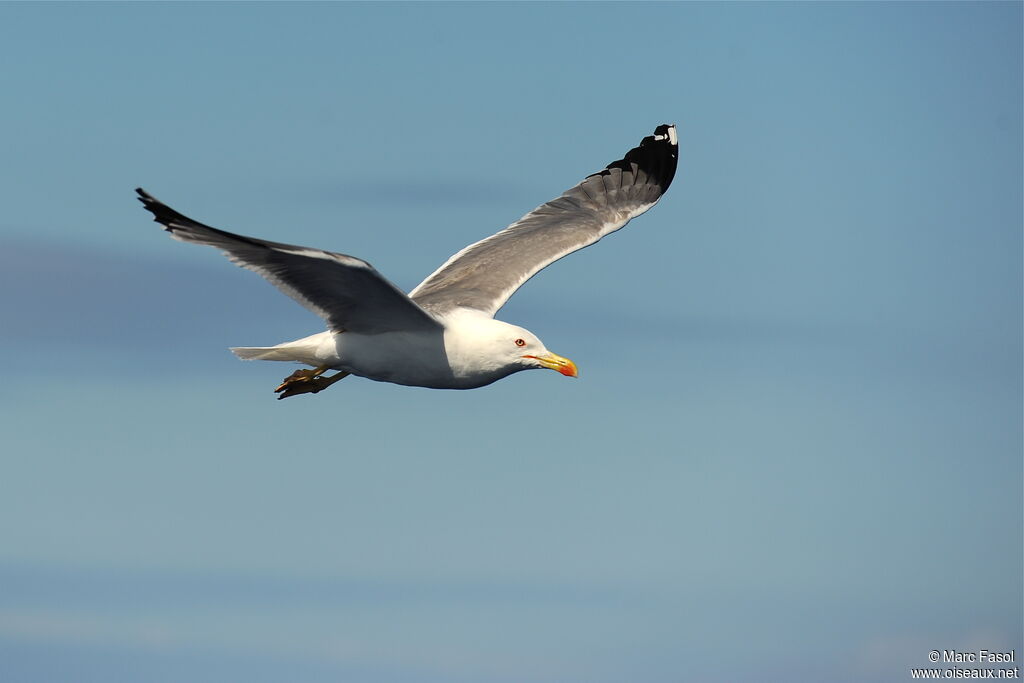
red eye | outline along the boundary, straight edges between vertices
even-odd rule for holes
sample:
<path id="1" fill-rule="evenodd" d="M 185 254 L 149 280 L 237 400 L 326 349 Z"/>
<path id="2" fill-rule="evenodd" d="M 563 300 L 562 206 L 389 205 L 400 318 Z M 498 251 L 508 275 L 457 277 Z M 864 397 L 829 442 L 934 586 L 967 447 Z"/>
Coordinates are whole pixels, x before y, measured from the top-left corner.
<path id="1" fill-rule="evenodd" d="M 521 339 L 516 339 L 515 342 L 516 346 L 521 347 L 525 346 L 526 344 L 525 340 Z"/>

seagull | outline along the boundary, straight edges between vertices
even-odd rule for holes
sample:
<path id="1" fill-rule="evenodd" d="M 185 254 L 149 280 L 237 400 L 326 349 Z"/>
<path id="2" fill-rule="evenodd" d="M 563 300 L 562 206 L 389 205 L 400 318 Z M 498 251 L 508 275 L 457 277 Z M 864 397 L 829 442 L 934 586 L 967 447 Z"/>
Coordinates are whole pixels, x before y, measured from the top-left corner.
<path id="1" fill-rule="evenodd" d="M 629 221 L 650 209 L 667 190 L 676 172 L 678 149 L 676 126 L 663 124 L 619 159 L 497 233 L 458 251 L 407 295 L 364 260 L 340 253 L 262 240 L 228 232 L 191 220 L 138 187 L 138 199 L 174 239 L 219 248 L 233 263 L 257 273 L 326 322 L 327 331 L 269 347 L 238 347 L 230 349 L 241 359 L 300 362 L 313 368 L 296 370 L 275 389 L 279 399 L 322 391 L 350 374 L 384 382 L 440 389 L 470 389 L 485 386 L 516 372 L 531 369 L 551 369 L 571 378 L 579 375 L 574 362 L 549 351 L 536 335 L 524 328 L 493 317 L 519 287 L 543 268 L 625 226 Z"/>

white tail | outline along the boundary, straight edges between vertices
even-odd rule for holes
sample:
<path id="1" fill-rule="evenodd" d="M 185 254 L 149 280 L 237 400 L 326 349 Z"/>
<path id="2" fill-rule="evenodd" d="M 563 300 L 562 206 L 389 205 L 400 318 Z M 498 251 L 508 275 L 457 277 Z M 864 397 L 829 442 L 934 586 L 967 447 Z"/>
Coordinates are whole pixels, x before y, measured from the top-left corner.
<path id="1" fill-rule="evenodd" d="M 324 341 L 331 339 L 330 333 L 324 332 L 301 339 L 283 343 L 269 347 L 234 347 L 230 349 L 236 356 L 244 360 L 288 361 L 304 363 L 315 367 L 323 364 L 323 360 L 318 357 L 317 352 Z"/>
<path id="2" fill-rule="evenodd" d="M 294 349 L 290 349 L 286 347 L 233 347 L 229 349 L 239 358 L 245 360 L 297 361 Z"/>

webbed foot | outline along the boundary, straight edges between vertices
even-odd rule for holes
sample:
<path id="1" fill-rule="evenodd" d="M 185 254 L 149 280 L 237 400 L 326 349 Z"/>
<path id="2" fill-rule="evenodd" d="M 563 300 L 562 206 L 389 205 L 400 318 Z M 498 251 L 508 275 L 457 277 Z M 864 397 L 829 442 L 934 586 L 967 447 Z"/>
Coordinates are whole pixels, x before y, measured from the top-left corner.
<path id="1" fill-rule="evenodd" d="M 279 394 L 278 400 L 306 393 L 317 393 L 330 386 L 337 381 L 349 375 L 347 371 L 342 371 L 330 377 L 322 377 L 322 373 L 329 369 L 326 365 L 312 370 L 308 369 L 297 370 L 284 380 L 274 391 Z"/>
<path id="2" fill-rule="evenodd" d="M 277 393 L 284 391 L 289 387 L 295 385 L 300 385 L 312 381 L 329 368 L 322 366 L 315 369 L 301 369 L 297 370 L 283 380 L 281 384 L 274 390 Z"/>

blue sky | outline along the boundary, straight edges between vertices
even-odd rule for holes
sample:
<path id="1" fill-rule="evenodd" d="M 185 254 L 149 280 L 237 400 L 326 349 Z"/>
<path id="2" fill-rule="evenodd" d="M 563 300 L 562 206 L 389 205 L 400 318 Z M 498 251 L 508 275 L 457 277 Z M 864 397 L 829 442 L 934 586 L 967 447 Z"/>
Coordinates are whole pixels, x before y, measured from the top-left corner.
<path id="1" fill-rule="evenodd" d="M 1022 641 L 1022 7 L 1020 3 L 246 4 L 0 4 L 3 215 L 0 219 L 0 339 L 6 366 L 0 487 L 0 676 L 6 681 L 885 681 L 902 680 L 935 649 L 1019 648 Z M 660 205 L 625 230 L 541 273 L 500 312 L 579 364 L 581 379 L 527 372 L 473 392 L 428 391 L 349 379 L 323 394 L 275 402 L 271 390 L 292 366 L 236 362 L 225 347 L 276 343 L 321 330 L 318 319 L 212 251 L 169 241 L 132 197 L 138 185 L 187 214 L 227 230 L 356 254 L 408 289 L 457 249 L 500 228 L 614 159 L 664 121 L 680 125 L 680 170 Z"/>

